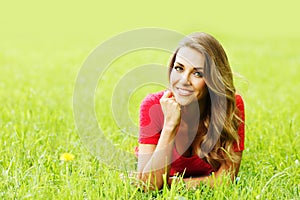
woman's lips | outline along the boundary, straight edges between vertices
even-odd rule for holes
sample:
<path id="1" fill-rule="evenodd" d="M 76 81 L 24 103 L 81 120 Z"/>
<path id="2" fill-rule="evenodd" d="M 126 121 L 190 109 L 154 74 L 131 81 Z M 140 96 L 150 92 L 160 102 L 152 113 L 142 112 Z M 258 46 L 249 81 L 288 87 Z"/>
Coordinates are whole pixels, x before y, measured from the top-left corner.
<path id="1" fill-rule="evenodd" d="M 182 96 L 189 96 L 193 94 L 193 90 L 182 88 L 177 88 L 178 94 Z"/>

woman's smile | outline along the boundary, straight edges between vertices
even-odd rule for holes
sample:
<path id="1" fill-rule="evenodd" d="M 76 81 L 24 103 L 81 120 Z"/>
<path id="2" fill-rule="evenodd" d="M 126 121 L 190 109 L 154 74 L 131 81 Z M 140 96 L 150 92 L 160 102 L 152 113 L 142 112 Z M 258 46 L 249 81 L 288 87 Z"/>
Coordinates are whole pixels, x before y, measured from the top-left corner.
<path id="1" fill-rule="evenodd" d="M 180 87 L 176 87 L 177 90 L 179 95 L 182 96 L 190 96 L 194 94 L 194 91 L 193 90 Z"/>

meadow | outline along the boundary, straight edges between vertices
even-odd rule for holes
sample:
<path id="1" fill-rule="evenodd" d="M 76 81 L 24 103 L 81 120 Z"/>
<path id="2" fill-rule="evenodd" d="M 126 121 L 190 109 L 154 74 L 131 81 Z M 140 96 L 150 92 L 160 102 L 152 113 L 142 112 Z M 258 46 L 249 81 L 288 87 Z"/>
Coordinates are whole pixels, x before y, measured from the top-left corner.
<path id="1" fill-rule="evenodd" d="M 246 33 L 241 30 L 226 30 L 213 25 L 207 26 L 187 25 L 182 21 L 166 28 L 178 30 L 184 34 L 203 30 L 209 32 L 217 38 L 225 48 L 235 75 L 234 79 L 237 90 L 244 98 L 246 111 L 246 131 L 245 148 L 239 174 L 240 180 L 235 184 L 217 186 L 213 189 L 201 184 L 196 190 L 187 190 L 182 183 L 175 184 L 170 188 L 165 187 L 160 191 L 144 193 L 130 183 L 129 178 L 124 181 L 120 180 L 120 174 L 127 176 L 128 170 L 124 167 L 113 167 L 109 163 L 101 161 L 101 157 L 107 158 L 111 156 L 93 152 L 78 131 L 74 118 L 73 98 L 76 79 L 84 62 L 93 50 L 104 41 L 121 32 L 140 27 L 156 25 L 165 28 L 168 21 L 159 22 L 159 18 L 154 18 L 152 23 L 146 20 L 135 26 L 134 23 L 111 27 L 106 23 L 104 28 L 95 28 L 95 32 L 90 31 L 98 21 L 92 21 L 89 26 L 82 22 L 81 30 L 75 22 L 64 28 L 64 21 L 58 22 L 58 26 L 44 24 L 53 21 L 52 17 L 44 17 L 41 27 L 35 28 L 39 21 L 27 25 L 21 21 L 18 27 L 13 25 L 26 13 L 17 7 L 18 17 L 1 19 L 11 21 L 10 25 L 5 24 L 1 34 L 0 59 L 0 187 L 0 199 L 7 199 L 300 199 L 300 166 L 299 162 L 300 136 L 299 70 L 300 62 L 300 40 L 298 34 L 282 31 L 273 35 L 268 28 L 262 29 L 264 35 L 257 31 Z M 166 52 L 148 49 L 142 49 L 115 59 L 99 80 L 95 94 L 95 112 L 99 126 L 108 140 L 117 148 L 134 156 L 133 150 L 137 143 L 137 132 L 139 104 L 146 94 L 164 89 L 164 86 L 156 84 L 139 85 L 130 92 L 130 98 L 126 99 L 128 103 L 126 118 L 120 125 L 112 111 L 112 104 L 115 86 L 127 73 L 144 64 L 153 63 L 167 64 L 170 55 Z M 75 156 L 69 161 L 65 161 L 60 157 L 64 153 L 69 153 Z M 35 15 L 31 13 L 23 22 L 32 20 Z M 108 148 L 106 143 L 99 142 L 99 147 Z M 131 19 L 136 16 L 132 14 L 125 19 Z M 63 16 L 63 9 L 56 15 Z M 277 26 L 273 25 L 269 28 L 275 30 Z M 76 5 L 77 11 L 80 11 L 80 5 Z M 43 10 L 39 10 L 37 14 L 42 14 Z M 291 30 L 285 23 L 286 30 Z M 246 24 L 242 27 L 248 30 Z M 67 8 L 66 2 L 63 8 Z M 81 17 L 75 18 L 80 21 Z"/>

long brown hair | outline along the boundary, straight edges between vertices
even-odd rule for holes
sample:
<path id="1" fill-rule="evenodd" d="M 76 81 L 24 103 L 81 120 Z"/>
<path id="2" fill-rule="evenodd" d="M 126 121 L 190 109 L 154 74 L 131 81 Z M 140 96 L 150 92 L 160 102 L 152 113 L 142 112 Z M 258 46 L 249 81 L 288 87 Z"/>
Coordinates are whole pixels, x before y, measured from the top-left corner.
<path id="1" fill-rule="evenodd" d="M 209 163 L 214 169 L 218 169 L 221 163 L 229 159 L 236 162 L 236 156 L 233 150 L 233 143 L 236 142 L 239 144 L 239 139 L 237 131 L 240 120 L 236 106 L 235 94 L 236 92 L 233 82 L 233 77 L 227 56 L 221 44 L 211 35 L 201 32 L 203 33 L 193 33 L 184 38 L 180 43 L 178 48 L 175 51 L 169 63 L 169 76 L 173 68 L 177 53 L 181 47 L 189 47 L 194 49 L 203 54 L 205 58 L 204 77 L 209 93 L 207 96 L 207 101 L 206 110 L 202 112 L 199 124 L 198 132 L 191 145 L 194 152 Z M 206 116 L 202 116 L 204 112 Z"/>

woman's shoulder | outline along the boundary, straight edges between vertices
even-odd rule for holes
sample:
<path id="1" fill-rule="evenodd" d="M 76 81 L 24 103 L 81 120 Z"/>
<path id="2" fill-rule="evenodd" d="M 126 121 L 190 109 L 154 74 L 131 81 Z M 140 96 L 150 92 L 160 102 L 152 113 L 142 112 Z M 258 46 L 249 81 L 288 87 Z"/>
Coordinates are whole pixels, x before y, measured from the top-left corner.
<path id="1" fill-rule="evenodd" d="M 240 110 L 244 110 L 244 101 L 241 95 L 237 93 L 235 95 L 236 101 L 236 105 Z"/>
<path id="2" fill-rule="evenodd" d="M 244 101 L 241 95 L 240 94 L 236 94 L 235 96 L 236 100 L 236 106 L 238 109 L 240 113 L 241 114 L 239 114 L 243 121 L 245 117 L 245 108 Z"/>
<path id="3" fill-rule="evenodd" d="M 162 96 L 163 96 L 164 92 L 165 91 L 158 91 L 160 92 L 152 93 L 148 94 L 144 99 L 143 98 L 142 105 L 156 104 L 160 104 L 160 102 L 159 101 Z"/>
<path id="4" fill-rule="evenodd" d="M 237 93 L 235 95 L 236 100 L 236 104 L 243 103 L 243 99 L 241 95 Z"/>

